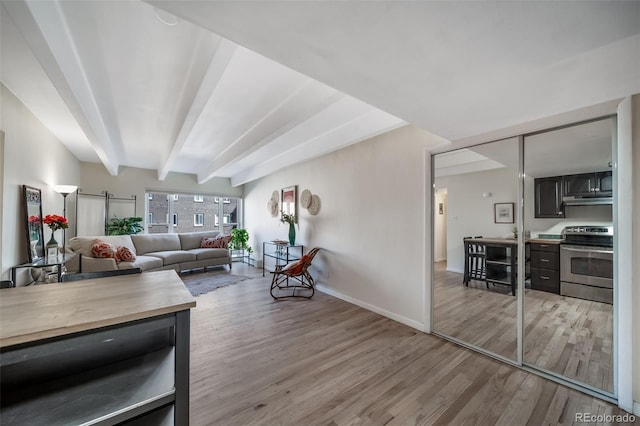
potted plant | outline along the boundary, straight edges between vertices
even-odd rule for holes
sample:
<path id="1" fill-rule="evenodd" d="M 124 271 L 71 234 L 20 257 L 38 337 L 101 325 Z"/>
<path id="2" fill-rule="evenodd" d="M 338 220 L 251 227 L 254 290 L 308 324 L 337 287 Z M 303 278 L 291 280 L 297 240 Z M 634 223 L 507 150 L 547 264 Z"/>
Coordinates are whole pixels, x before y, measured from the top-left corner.
<path id="1" fill-rule="evenodd" d="M 231 235 L 232 237 L 229 243 L 229 248 L 236 250 L 245 250 L 249 251 L 250 247 L 247 244 L 249 238 L 249 234 L 247 230 L 242 228 L 235 228 L 231 230 Z"/>
<path id="2" fill-rule="evenodd" d="M 252 247 L 247 244 L 249 238 L 249 234 L 247 230 L 242 228 L 233 228 L 231 232 L 232 237 L 229 243 L 229 248 L 233 250 L 243 250 L 247 252 L 249 259 L 253 251 Z"/>
<path id="3" fill-rule="evenodd" d="M 107 226 L 107 235 L 130 235 L 139 233 L 143 231 L 144 229 L 141 223 L 143 219 L 140 217 L 132 217 L 120 218 L 116 217 L 111 219 Z"/>

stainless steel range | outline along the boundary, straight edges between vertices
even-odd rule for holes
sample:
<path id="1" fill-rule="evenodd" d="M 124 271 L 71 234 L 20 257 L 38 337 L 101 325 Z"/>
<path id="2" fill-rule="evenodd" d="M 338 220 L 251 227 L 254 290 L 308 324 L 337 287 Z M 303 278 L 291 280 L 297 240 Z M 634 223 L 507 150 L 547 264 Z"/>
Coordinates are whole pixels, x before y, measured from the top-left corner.
<path id="1" fill-rule="evenodd" d="M 613 300 L 613 226 L 570 226 L 563 229 L 564 240 L 560 250 L 560 275 L 561 279 L 560 286 L 561 295 L 579 298 L 612 304 Z"/>

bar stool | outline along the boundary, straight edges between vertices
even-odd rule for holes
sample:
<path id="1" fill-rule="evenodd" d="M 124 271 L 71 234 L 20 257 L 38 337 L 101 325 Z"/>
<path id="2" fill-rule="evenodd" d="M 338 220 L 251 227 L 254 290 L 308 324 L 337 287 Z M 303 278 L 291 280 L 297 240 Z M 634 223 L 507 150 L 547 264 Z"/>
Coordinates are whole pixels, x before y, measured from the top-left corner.
<path id="1" fill-rule="evenodd" d="M 486 276 L 486 256 L 484 243 L 472 241 L 475 238 L 482 238 L 482 236 L 477 236 L 475 237 L 466 237 L 464 241 L 466 249 L 466 259 L 465 264 L 467 270 L 464 278 L 465 278 L 464 282 L 467 287 L 470 280 L 485 280 Z"/>

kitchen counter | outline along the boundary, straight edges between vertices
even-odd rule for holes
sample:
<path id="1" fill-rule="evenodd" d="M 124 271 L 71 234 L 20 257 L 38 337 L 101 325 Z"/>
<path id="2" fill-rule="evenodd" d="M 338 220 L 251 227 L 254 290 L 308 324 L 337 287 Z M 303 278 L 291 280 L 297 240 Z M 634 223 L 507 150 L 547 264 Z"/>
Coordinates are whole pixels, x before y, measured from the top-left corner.
<path id="1" fill-rule="evenodd" d="M 2 388 L 0 398 L 0 425 L 36 424 L 120 424 L 135 420 L 135 424 L 189 424 L 189 380 L 190 310 L 197 303 L 174 270 L 170 270 L 65 283 L 3 289 L 0 301 L 0 335 Z"/>
<path id="2" fill-rule="evenodd" d="M 554 244 L 558 245 L 565 241 L 563 240 L 565 239 L 547 239 L 535 238 L 531 238 L 526 241 L 529 243 L 552 244 Z"/>
<path id="3" fill-rule="evenodd" d="M 88 280 L 59 284 L 3 289 L 0 299 L 0 348 L 86 331 L 189 309 L 195 307 L 196 302 L 174 271 L 158 271 L 141 274 Z"/>
<path id="4" fill-rule="evenodd" d="M 518 240 L 514 238 L 487 237 L 489 238 L 465 238 L 464 241 L 472 241 L 487 244 L 509 244 L 513 245 L 517 244 Z M 532 238 L 525 240 L 525 243 L 557 244 L 560 244 L 565 240 L 561 239 L 549 239 Z"/>

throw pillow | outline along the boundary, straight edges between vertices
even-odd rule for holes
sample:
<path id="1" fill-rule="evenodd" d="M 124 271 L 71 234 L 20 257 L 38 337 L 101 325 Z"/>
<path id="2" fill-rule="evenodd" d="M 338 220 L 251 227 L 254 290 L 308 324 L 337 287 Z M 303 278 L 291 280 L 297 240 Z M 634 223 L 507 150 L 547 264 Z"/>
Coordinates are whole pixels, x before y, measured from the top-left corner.
<path id="1" fill-rule="evenodd" d="M 122 262 L 120 261 L 129 262 L 135 262 L 136 258 L 136 255 L 129 248 L 122 246 L 117 249 L 115 257 L 117 262 Z"/>
<path id="2" fill-rule="evenodd" d="M 202 239 L 201 244 L 201 248 L 228 248 L 228 245 L 232 237 L 231 235 L 219 235 L 215 237 L 206 237 Z"/>
<path id="3" fill-rule="evenodd" d="M 112 245 L 101 240 L 96 240 L 92 247 L 91 253 L 94 258 L 116 258 L 116 250 Z"/>

